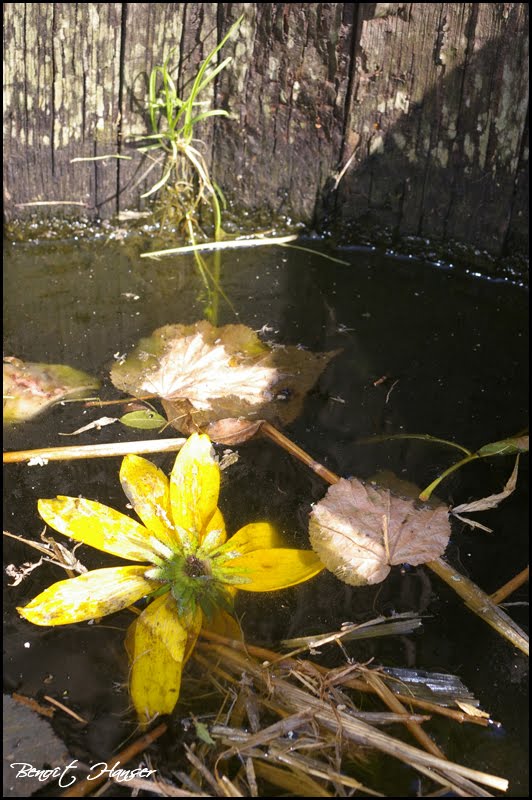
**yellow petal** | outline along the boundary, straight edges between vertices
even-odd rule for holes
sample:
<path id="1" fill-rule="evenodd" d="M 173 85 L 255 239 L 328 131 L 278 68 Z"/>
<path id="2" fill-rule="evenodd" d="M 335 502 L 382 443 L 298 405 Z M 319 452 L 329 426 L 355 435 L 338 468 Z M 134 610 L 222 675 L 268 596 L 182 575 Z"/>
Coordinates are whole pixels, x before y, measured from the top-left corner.
<path id="1" fill-rule="evenodd" d="M 150 533 L 145 527 L 123 514 L 98 502 L 85 499 L 61 496 L 54 499 L 42 499 L 38 501 L 38 511 L 45 522 L 53 528 L 71 538 L 111 554 L 134 561 L 152 561 L 154 550 L 149 541 Z"/>
<path id="2" fill-rule="evenodd" d="M 175 526 L 184 530 L 188 537 L 189 546 L 192 550 L 201 543 L 208 525 L 217 508 L 220 480 L 220 471 L 214 457 L 214 452 L 209 438 L 205 435 L 193 434 L 189 438 L 176 457 L 170 478 L 170 493 L 172 517 Z"/>
<path id="3" fill-rule="evenodd" d="M 223 546 L 218 549 L 218 553 L 226 556 L 233 555 L 243 555 L 258 550 L 273 548 L 278 547 L 282 545 L 282 541 L 275 528 L 268 523 L 263 522 L 249 524 L 243 527 L 228 540 Z"/>
<path id="4" fill-rule="evenodd" d="M 203 629 L 207 630 L 230 639 L 243 640 L 243 633 L 236 619 L 231 614 L 219 608 L 214 614 L 210 621 L 204 620 Z"/>
<path id="5" fill-rule="evenodd" d="M 130 660 L 130 691 L 133 702 L 141 723 L 146 724 L 152 721 L 156 716 L 171 713 L 177 702 L 179 695 L 183 665 L 193 649 L 201 624 L 202 616 L 199 610 L 193 615 L 193 619 L 186 621 L 186 628 L 179 615 L 175 601 L 169 592 L 152 602 L 132 624 L 128 630 L 126 644 Z"/>
<path id="6" fill-rule="evenodd" d="M 94 570 L 76 577 L 58 582 L 49 587 L 23 608 L 17 609 L 22 617 L 37 625 L 62 625 L 101 617 L 121 610 L 132 604 L 159 586 L 155 583 L 144 579 L 146 568 L 142 566 L 126 566 L 122 567 Z"/>
<path id="7" fill-rule="evenodd" d="M 217 508 L 213 516 L 208 524 L 202 541 L 201 548 L 198 552 L 198 556 L 207 555 L 217 548 L 224 544 L 226 540 L 226 533 L 225 522 L 221 511 Z"/>
<path id="8" fill-rule="evenodd" d="M 325 568 L 316 554 L 312 551 L 292 549 L 277 548 L 254 551 L 226 562 L 220 572 L 220 579 L 227 583 L 236 585 L 239 590 L 262 592 L 284 589 L 298 584 L 310 579 Z"/>
<path id="9" fill-rule="evenodd" d="M 150 461 L 135 455 L 128 455 L 123 459 L 120 471 L 120 480 L 124 491 L 137 515 L 148 529 L 162 542 L 169 547 L 175 549 L 176 538 L 172 531 L 172 525 L 170 507 L 169 481 L 165 474 Z"/>

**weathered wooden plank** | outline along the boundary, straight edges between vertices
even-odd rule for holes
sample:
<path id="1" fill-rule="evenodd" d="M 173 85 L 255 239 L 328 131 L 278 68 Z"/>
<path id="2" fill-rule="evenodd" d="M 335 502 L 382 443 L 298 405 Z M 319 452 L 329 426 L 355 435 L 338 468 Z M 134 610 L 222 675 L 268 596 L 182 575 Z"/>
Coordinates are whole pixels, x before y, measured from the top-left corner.
<path id="1" fill-rule="evenodd" d="M 159 178 L 161 165 L 146 174 L 150 161 L 133 146 L 132 133 L 150 133 L 146 107 L 148 73 L 176 47 L 175 71 L 181 91 L 186 91 L 199 65 L 243 11 L 244 23 L 219 56 L 233 55 L 233 61 L 207 90 L 205 100 L 232 113 L 233 119 L 217 118 L 204 124 L 198 132 L 212 174 L 237 209 L 262 211 L 265 227 L 278 214 L 336 229 L 355 224 L 370 230 L 388 228 L 395 233 L 469 242 L 495 253 L 526 247 L 528 195 L 528 4 L 499 4 L 203 3 L 4 4 L 4 211 L 7 219 L 23 215 L 29 202 L 69 201 L 79 205 L 38 207 L 40 215 L 64 213 L 108 217 L 120 209 L 145 207 L 139 197 Z M 71 163 L 73 158 L 132 153 L 135 159 Z"/>
<path id="2" fill-rule="evenodd" d="M 6 187 L 16 205 L 30 202 L 63 203 L 71 201 L 80 205 L 46 205 L 38 207 L 40 212 L 55 214 L 66 208 L 69 212 L 82 207 L 105 218 L 116 210 L 116 161 L 71 164 L 71 159 L 117 152 L 118 91 L 120 52 L 121 3 L 80 4 L 12 3 L 4 6 L 4 41 L 8 44 L 4 78 L 7 95 L 5 105 L 8 128 L 5 137 L 5 175 Z"/>
<path id="3" fill-rule="evenodd" d="M 501 249 L 509 230 L 515 186 L 528 112 L 528 39 L 522 35 L 526 28 L 527 9 L 521 4 L 474 4 L 476 13 L 469 36 L 471 55 L 465 68 L 456 140 L 453 145 L 448 171 L 451 188 L 451 200 L 446 217 L 446 228 L 457 240 L 482 242 L 486 249 L 493 252 Z"/>
<path id="4" fill-rule="evenodd" d="M 527 43 L 525 17 L 528 10 L 521 4 L 361 4 L 355 77 L 348 127 L 356 153 L 351 168 L 340 186 L 336 207 L 343 221 L 358 221 L 371 228 L 391 227 L 398 233 L 482 243 L 490 252 L 500 253 L 509 227 L 514 187 L 528 105 L 527 77 L 525 70 Z"/>
<path id="5" fill-rule="evenodd" d="M 244 9 L 246 16 L 234 44 L 234 68 L 221 75 L 218 88 L 219 102 L 236 116 L 235 125 L 223 120 L 216 126 L 215 165 L 217 179 L 238 202 L 251 209 L 262 209 L 268 214 L 285 214 L 312 222 L 316 200 L 331 170 L 337 163 L 343 135 L 343 111 L 349 78 L 351 30 L 349 4 L 326 3 L 308 4 L 221 4 L 221 15 L 226 30 Z M 231 52 L 231 43 L 227 42 L 227 52 Z"/>

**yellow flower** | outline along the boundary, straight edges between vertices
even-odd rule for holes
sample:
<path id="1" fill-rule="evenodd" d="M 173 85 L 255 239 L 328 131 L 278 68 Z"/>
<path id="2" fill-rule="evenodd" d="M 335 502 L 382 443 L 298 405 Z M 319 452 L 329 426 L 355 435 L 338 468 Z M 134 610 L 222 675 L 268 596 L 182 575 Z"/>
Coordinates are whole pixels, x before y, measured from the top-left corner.
<path id="1" fill-rule="evenodd" d="M 48 525 L 71 538 L 117 556 L 151 565 L 122 566 L 95 570 L 54 584 L 18 612 L 25 618 L 36 625 L 60 625 L 97 618 L 124 609 L 144 597 L 153 600 L 128 628 L 126 643 L 130 659 L 130 693 L 140 719 L 145 724 L 159 714 L 170 714 L 178 700 L 183 666 L 190 655 L 203 625 L 236 637 L 239 630 L 234 619 L 228 614 L 236 590 L 264 592 L 287 588 L 312 578 L 324 568 L 313 551 L 280 548 L 276 532 L 267 522 L 247 524 L 227 541 L 224 520 L 218 506 L 220 472 L 209 438 L 205 435 L 192 434 L 177 456 L 169 480 L 154 464 L 138 456 L 125 456 L 120 471 L 121 485 L 143 525 L 115 510 L 89 499 L 66 497 L 38 501 L 39 513 Z"/>

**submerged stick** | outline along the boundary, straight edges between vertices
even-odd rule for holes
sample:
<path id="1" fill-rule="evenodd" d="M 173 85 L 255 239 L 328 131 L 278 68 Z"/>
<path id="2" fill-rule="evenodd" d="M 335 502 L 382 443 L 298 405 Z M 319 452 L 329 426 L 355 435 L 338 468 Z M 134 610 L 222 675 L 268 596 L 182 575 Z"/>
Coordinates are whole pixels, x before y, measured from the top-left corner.
<path id="1" fill-rule="evenodd" d="M 470 580 L 456 571 L 446 562 L 441 558 L 427 563 L 427 566 L 452 588 L 464 600 L 467 607 L 479 616 L 488 624 L 520 650 L 527 655 L 529 654 L 529 639 L 524 633 L 508 615 L 494 603 L 492 599 Z"/>
<path id="2" fill-rule="evenodd" d="M 529 580 L 529 568 L 528 566 L 490 596 L 493 603 L 498 604 L 504 600 L 521 586 Z"/>
<path id="3" fill-rule="evenodd" d="M 43 448 L 32 450 L 12 451 L 3 453 L 3 463 L 31 462 L 31 465 L 45 465 L 48 461 L 73 460 L 88 458 L 122 456 L 130 454 L 142 454 L 179 451 L 185 443 L 186 438 L 173 438 L 169 439 L 150 440 L 91 445 Z"/>
<path id="4" fill-rule="evenodd" d="M 166 732 L 168 728 L 167 723 L 161 723 L 151 731 L 145 734 L 113 757 L 115 764 L 121 766 L 127 763 L 137 755 L 141 753 L 153 742 Z M 78 782 L 61 794 L 60 797 L 84 797 L 93 791 L 107 779 L 107 773 L 103 772 L 99 775 L 95 775 Z"/>
<path id="5" fill-rule="evenodd" d="M 408 717 L 409 713 L 397 697 L 378 675 L 369 669 L 365 674 L 365 678 L 386 705 L 393 711 L 401 715 Z M 408 720 L 404 723 L 412 735 L 424 749 L 436 756 L 445 759 L 445 755 L 437 745 L 418 723 Z"/>
<path id="6" fill-rule="evenodd" d="M 340 480 L 339 476 L 315 460 L 301 448 L 294 443 L 283 434 L 276 428 L 266 421 L 263 421 L 259 430 L 277 444 L 299 460 L 306 464 L 309 468 L 331 485 L 338 482 Z"/>
<path id="7" fill-rule="evenodd" d="M 506 613 L 499 608 L 487 594 L 480 589 L 477 585 L 457 571 L 444 560 L 441 558 L 424 563 L 429 568 L 445 582 L 464 600 L 467 607 L 525 654 L 529 656 L 529 642 L 528 638 Z M 268 422 L 263 422 L 260 430 L 270 439 L 304 463 L 317 474 L 332 485 L 340 480 L 339 476 L 314 460 L 304 451 Z"/>

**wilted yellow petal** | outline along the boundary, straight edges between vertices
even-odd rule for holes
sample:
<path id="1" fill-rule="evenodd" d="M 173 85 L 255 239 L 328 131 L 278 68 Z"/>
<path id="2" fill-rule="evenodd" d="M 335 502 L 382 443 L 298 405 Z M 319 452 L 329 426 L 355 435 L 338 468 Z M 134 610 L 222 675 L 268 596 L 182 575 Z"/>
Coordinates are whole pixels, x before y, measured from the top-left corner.
<path id="1" fill-rule="evenodd" d="M 145 566 L 127 566 L 94 570 L 76 577 L 58 582 L 49 587 L 23 608 L 17 608 L 22 617 L 37 625 L 59 625 L 78 622 L 101 617 L 121 610 L 134 603 L 142 597 L 158 588 L 158 584 L 144 578 Z"/>
<path id="2" fill-rule="evenodd" d="M 172 518 L 175 526 L 180 528 L 189 534 L 189 542 L 192 548 L 200 544 L 210 522 L 217 508 L 220 480 L 220 471 L 214 457 L 214 452 L 209 438 L 205 435 L 193 434 L 181 449 L 176 458 L 170 479 L 170 491 Z"/>
<path id="3" fill-rule="evenodd" d="M 176 546 L 176 537 L 172 533 L 172 523 L 170 515 L 170 503 L 169 482 L 164 473 L 148 460 L 135 455 L 128 455 L 123 459 L 120 471 L 120 479 L 122 487 L 134 510 L 144 524 L 158 539 L 171 548 Z"/>
<path id="4" fill-rule="evenodd" d="M 71 538 L 111 554 L 134 561 L 152 561 L 154 551 L 149 542 L 150 533 L 145 527 L 123 514 L 98 502 L 80 498 L 60 496 L 54 499 L 42 499 L 38 501 L 38 511 L 45 522 L 57 531 Z"/>
<path id="5" fill-rule="evenodd" d="M 224 582 L 236 585 L 239 590 L 259 592 L 273 591 L 287 588 L 298 584 L 310 579 L 325 568 L 313 551 L 280 548 L 270 549 L 257 550 L 224 563 L 220 577 Z"/>
<path id="6" fill-rule="evenodd" d="M 139 718 L 143 724 L 147 724 L 157 716 L 171 713 L 177 702 L 179 695 L 183 665 L 192 651 L 201 622 L 201 612 L 197 611 L 193 620 L 187 621 L 187 628 L 182 624 L 175 601 L 169 592 L 152 602 L 132 624 L 128 630 L 126 645 L 130 660 L 130 693 Z"/>
<path id="7" fill-rule="evenodd" d="M 219 608 L 214 614 L 210 621 L 204 620 L 202 628 L 230 639 L 243 640 L 243 633 L 236 619 L 231 614 Z"/>
<path id="8" fill-rule="evenodd" d="M 215 549 L 224 544 L 226 540 L 226 531 L 224 518 L 219 508 L 217 508 L 213 516 L 207 526 L 205 534 L 202 539 L 201 549 L 198 552 L 199 555 L 208 555 Z"/>
<path id="9" fill-rule="evenodd" d="M 264 522 L 251 523 L 243 527 L 227 540 L 223 546 L 219 548 L 218 552 L 226 556 L 230 554 L 244 555 L 253 551 L 278 547 L 282 545 L 282 541 L 275 528 L 268 523 Z"/>

